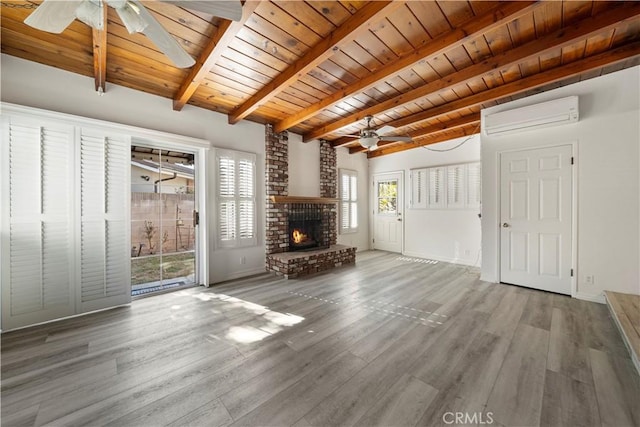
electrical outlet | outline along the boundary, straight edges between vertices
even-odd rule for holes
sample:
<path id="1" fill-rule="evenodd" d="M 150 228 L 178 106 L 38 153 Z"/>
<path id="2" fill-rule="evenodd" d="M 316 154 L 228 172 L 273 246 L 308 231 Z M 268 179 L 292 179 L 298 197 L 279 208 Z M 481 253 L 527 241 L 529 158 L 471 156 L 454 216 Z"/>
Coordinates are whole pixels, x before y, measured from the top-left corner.
<path id="1" fill-rule="evenodd" d="M 247 257 L 244 256 L 240 257 L 240 263 L 241 265 L 245 265 L 246 263 L 246 258 Z"/>
<path id="2" fill-rule="evenodd" d="M 594 284 L 594 276 L 592 275 L 587 275 L 585 279 L 587 284 L 591 284 L 590 285 Z"/>

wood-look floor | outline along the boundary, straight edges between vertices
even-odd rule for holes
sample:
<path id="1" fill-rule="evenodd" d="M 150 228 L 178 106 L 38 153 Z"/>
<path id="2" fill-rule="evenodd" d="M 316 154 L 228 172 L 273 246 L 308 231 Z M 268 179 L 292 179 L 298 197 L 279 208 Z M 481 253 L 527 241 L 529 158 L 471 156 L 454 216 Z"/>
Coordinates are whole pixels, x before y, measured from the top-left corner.
<path id="1" fill-rule="evenodd" d="M 465 413 L 477 423 L 492 421 L 494 425 L 636 426 L 640 424 L 640 383 L 606 306 L 522 288 L 479 282 L 477 272 L 452 264 L 415 262 L 387 252 L 359 253 L 356 265 L 306 279 L 288 281 L 265 275 L 207 289 L 195 288 L 138 300 L 126 307 L 2 335 L 2 425 L 216 426 L 221 425 L 325 426 L 338 425 L 447 425 L 456 412 Z"/>

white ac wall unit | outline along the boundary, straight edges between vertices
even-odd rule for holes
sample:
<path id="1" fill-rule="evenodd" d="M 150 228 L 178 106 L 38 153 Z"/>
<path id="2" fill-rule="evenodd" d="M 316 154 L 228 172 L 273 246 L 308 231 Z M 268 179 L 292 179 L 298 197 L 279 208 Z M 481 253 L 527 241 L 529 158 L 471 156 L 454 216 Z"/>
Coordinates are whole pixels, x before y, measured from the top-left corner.
<path id="1" fill-rule="evenodd" d="M 486 115 L 483 124 L 485 135 L 497 135 L 510 132 L 531 130 L 546 127 L 577 122 L 579 120 L 578 101 L 578 96 L 569 96 L 571 97 L 562 98 L 529 106 L 519 108 Z"/>

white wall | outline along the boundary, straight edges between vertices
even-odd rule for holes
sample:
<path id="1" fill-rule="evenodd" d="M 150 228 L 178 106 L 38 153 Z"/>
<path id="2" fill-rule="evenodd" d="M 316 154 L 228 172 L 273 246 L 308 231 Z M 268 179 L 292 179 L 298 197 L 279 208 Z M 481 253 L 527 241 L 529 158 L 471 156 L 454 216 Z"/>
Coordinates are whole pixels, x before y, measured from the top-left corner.
<path id="1" fill-rule="evenodd" d="M 264 178 L 264 126 L 244 120 L 233 126 L 228 124 L 226 115 L 187 105 L 181 112 L 173 111 L 171 100 L 107 83 L 107 92 L 101 97 L 95 92 L 93 79 L 3 54 L 1 58 L 2 71 L 0 96 L 2 101 L 156 130 L 208 140 L 215 147 L 235 149 L 257 154 L 257 214 L 259 241 L 256 247 L 231 250 L 216 250 L 214 235 L 210 236 L 209 246 L 210 252 L 209 281 L 213 283 L 264 271 Z M 215 157 L 212 149 L 207 168 L 209 172 L 215 170 Z M 215 232 L 213 217 L 213 209 L 209 209 L 209 222 L 211 233 Z M 214 200 L 214 188 L 210 185 L 208 189 L 208 200 Z"/>
<path id="2" fill-rule="evenodd" d="M 483 236 L 483 253 L 482 280 L 493 281 L 498 280 L 498 225 L 500 221 L 498 206 L 498 153 L 502 151 L 577 141 L 577 235 L 576 296 L 587 299 L 600 300 L 603 289 L 640 294 L 639 241 L 640 225 L 639 195 L 640 179 L 639 169 L 640 123 L 640 67 L 635 67 L 484 110 L 482 115 L 572 95 L 579 95 L 580 119 L 578 123 L 502 136 L 482 136 L 483 206 L 482 230 Z M 586 276 L 594 276 L 594 284 L 586 284 Z"/>
<path id="3" fill-rule="evenodd" d="M 408 209 L 411 197 L 410 180 L 410 169 L 471 162 L 476 162 L 480 160 L 479 136 L 474 136 L 461 146 L 451 151 L 441 152 L 429 151 L 423 147 L 374 158 L 369 160 L 370 183 L 375 174 L 394 171 L 404 171 L 404 251 L 406 255 L 470 265 L 480 265 L 481 229 L 477 209 L 470 210 L 434 209 Z M 440 150 L 455 147 L 468 137 L 430 145 L 429 148 Z"/>
<path id="4" fill-rule="evenodd" d="M 349 154 L 348 148 L 340 147 L 337 150 L 337 164 L 338 170 L 343 169 L 355 170 L 358 175 L 358 230 L 354 233 L 350 233 L 338 234 L 337 243 L 357 247 L 357 251 L 361 251 L 370 249 L 369 227 L 369 187 L 368 183 L 370 182 L 368 173 L 369 165 L 366 155 L 361 153 L 355 154 Z"/>

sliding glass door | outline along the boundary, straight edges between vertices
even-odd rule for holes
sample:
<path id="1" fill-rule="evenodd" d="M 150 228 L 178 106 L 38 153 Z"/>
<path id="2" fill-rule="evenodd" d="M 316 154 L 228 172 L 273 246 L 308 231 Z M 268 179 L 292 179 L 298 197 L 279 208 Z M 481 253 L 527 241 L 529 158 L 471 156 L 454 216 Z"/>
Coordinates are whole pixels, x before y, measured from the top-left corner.
<path id="1" fill-rule="evenodd" d="M 197 210 L 195 197 L 196 191 L 194 155 L 173 150 L 132 146 L 131 175 L 131 259 L 132 295 L 136 296 L 195 284 L 196 260 Z"/>

